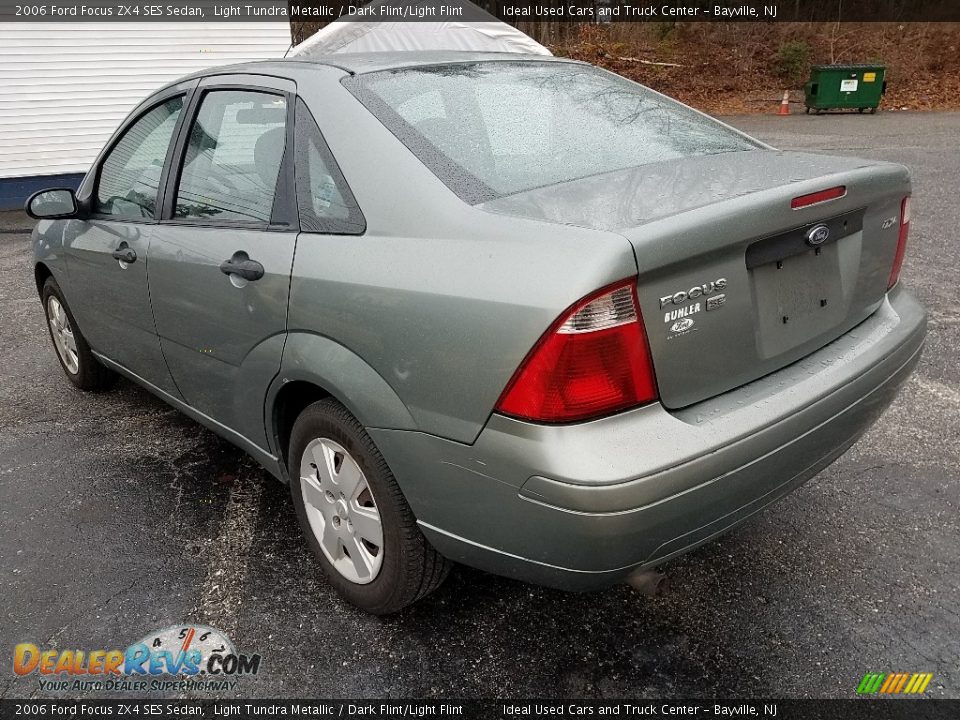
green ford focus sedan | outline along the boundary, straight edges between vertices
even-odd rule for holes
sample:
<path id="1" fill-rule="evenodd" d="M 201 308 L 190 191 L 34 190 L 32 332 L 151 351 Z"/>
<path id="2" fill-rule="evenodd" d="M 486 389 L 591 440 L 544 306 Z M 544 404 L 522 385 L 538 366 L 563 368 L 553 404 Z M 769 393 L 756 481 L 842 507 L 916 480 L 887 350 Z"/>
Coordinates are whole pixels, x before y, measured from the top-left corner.
<path id="1" fill-rule="evenodd" d="M 408 52 L 255 63 L 207 71 L 166 86 L 136 108 L 105 147 L 77 191 L 48 190 L 31 197 L 36 279 L 56 351 L 68 379 L 83 390 L 101 390 L 122 374 L 235 444 L 291 488 L 295 511 L 329 581 L 346 600 L 372 613 L 395 612 L 438 587 L 454 561 L 559 589 L 586 590 L 650 578 L 652 568 L 727 531 L 806 481 L 848 449 L 888 405 L 918 361 L 925 335 L 925 311 L 898 282 L 909 226 L 910 175 L 902 165 L 779 151 L 622 77 L 570 60 L 481 53 Z"/>

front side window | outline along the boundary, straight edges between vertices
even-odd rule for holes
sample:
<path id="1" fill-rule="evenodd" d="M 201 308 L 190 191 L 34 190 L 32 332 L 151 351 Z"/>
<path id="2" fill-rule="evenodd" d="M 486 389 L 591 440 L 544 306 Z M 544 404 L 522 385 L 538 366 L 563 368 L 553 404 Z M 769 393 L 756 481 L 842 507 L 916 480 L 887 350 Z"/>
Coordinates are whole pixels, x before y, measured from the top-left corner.
<path id="1" fill-rule="evenodd" d="M 679 158 L 716 153 L 756 149 L 758 145 L 718 123 L 624 78 L 581 64 L 524 60 L 412 67 L 361 74 L 345 79 L 342 83 L 453 191 L 466 201 L 476 203 L 553 184 Z"/>
<path id="2" fill-rule="evenodd" d="M 155 217 L 158 188 L 165 158 L 180 113 L 183 107 L 183 96 L 168 100 L 155 107 L 130 126 L 106 157 L 100 170 L 94 209 L 96 213 L 119 218 L 138 219 L 151 219 Z"/>
<path id="3" fill-rule="evenodd" d="M 286 100 L 282 96 L 253 91 L 226 90 L 207 92 L 191 128 L 178 185 L 174 213 L 175 218 L 221 220 L 238 222 L 270 223 L 286 141 Z"/>

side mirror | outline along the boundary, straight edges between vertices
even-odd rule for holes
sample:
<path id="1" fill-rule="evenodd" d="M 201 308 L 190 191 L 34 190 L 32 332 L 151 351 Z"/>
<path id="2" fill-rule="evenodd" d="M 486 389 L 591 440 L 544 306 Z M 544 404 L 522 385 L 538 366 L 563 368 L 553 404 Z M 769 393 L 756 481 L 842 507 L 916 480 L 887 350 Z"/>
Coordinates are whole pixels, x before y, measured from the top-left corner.
<path id="1" fill-rule="evenodd" d="M 35 219 L 59 219 L 75 217 L 78 212 L 78 205 L 73 189 L 50 189 L 40 191 L 32 195 L 28 200 L 25 206 L 26 214 Z"/>

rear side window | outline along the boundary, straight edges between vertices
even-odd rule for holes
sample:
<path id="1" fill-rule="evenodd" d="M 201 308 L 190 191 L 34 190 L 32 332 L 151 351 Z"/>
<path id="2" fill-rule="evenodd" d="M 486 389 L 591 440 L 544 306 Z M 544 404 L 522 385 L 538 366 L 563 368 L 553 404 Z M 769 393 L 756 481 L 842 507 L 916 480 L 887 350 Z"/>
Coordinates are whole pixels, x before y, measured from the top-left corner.
<path id="1" fill-rule="evenodd" d="M 682 157 L 754 149 L 759 146 L 714 121 L 623 78 L 586 65 L 529 61 L 506 61 L 406 68 L 363 74 L 344 79 L 344 85 L 452 190 L 467 202 L 479 202 L 561 182 Z"/>
<path id="2" fill-rule="evenodd" d="M 296 163 L 297 191 L 300 223 L 302 231 L 333 234 L 362 234 L 365 230 L 365 221 L 357 204 L 322 136 L 319 127 L 303 101 L 298 99 L 296 111 L 297 135 L 297 154 Z"/>
<path id="3" fill-rule="evenodd" d="M 174 217 L 185 219 L 204 219 L 265 224 L 270 222 L 286 141 L 286 101 L 283 96 L 253 91 L 230 91 L 212 91 L 206 94 L 191 128 L 177 190 Z"/>
<path id="4" fill-rule="evenodd" d="M 183 96 L 166 101 L 150 110 L 130 126 L 109 153 L 101 165 L 95 199 L 95 213 L 128 219 L 151 219 L 155 217 L 157 194 L 164 162 L 179 115 L 183 107 Z"/>

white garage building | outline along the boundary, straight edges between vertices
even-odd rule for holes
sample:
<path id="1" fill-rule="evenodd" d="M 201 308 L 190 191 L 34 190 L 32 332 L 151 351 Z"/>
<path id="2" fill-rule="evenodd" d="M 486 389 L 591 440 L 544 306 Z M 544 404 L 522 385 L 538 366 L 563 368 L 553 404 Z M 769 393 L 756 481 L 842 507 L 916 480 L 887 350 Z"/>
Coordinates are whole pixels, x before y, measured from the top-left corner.
<path id="1" fill-rule="evenodd" d="M 153 90 L 182 75 L 211 66 L 252 60 L 284 57 L 291 44 L 289 23 L 285 20 L 279 22 L 125 23 L 0 23 L 0 210 L 19 208 L 33 191 L 51 186 L 76 187 L 102 146 L 131 109 Z"/>

